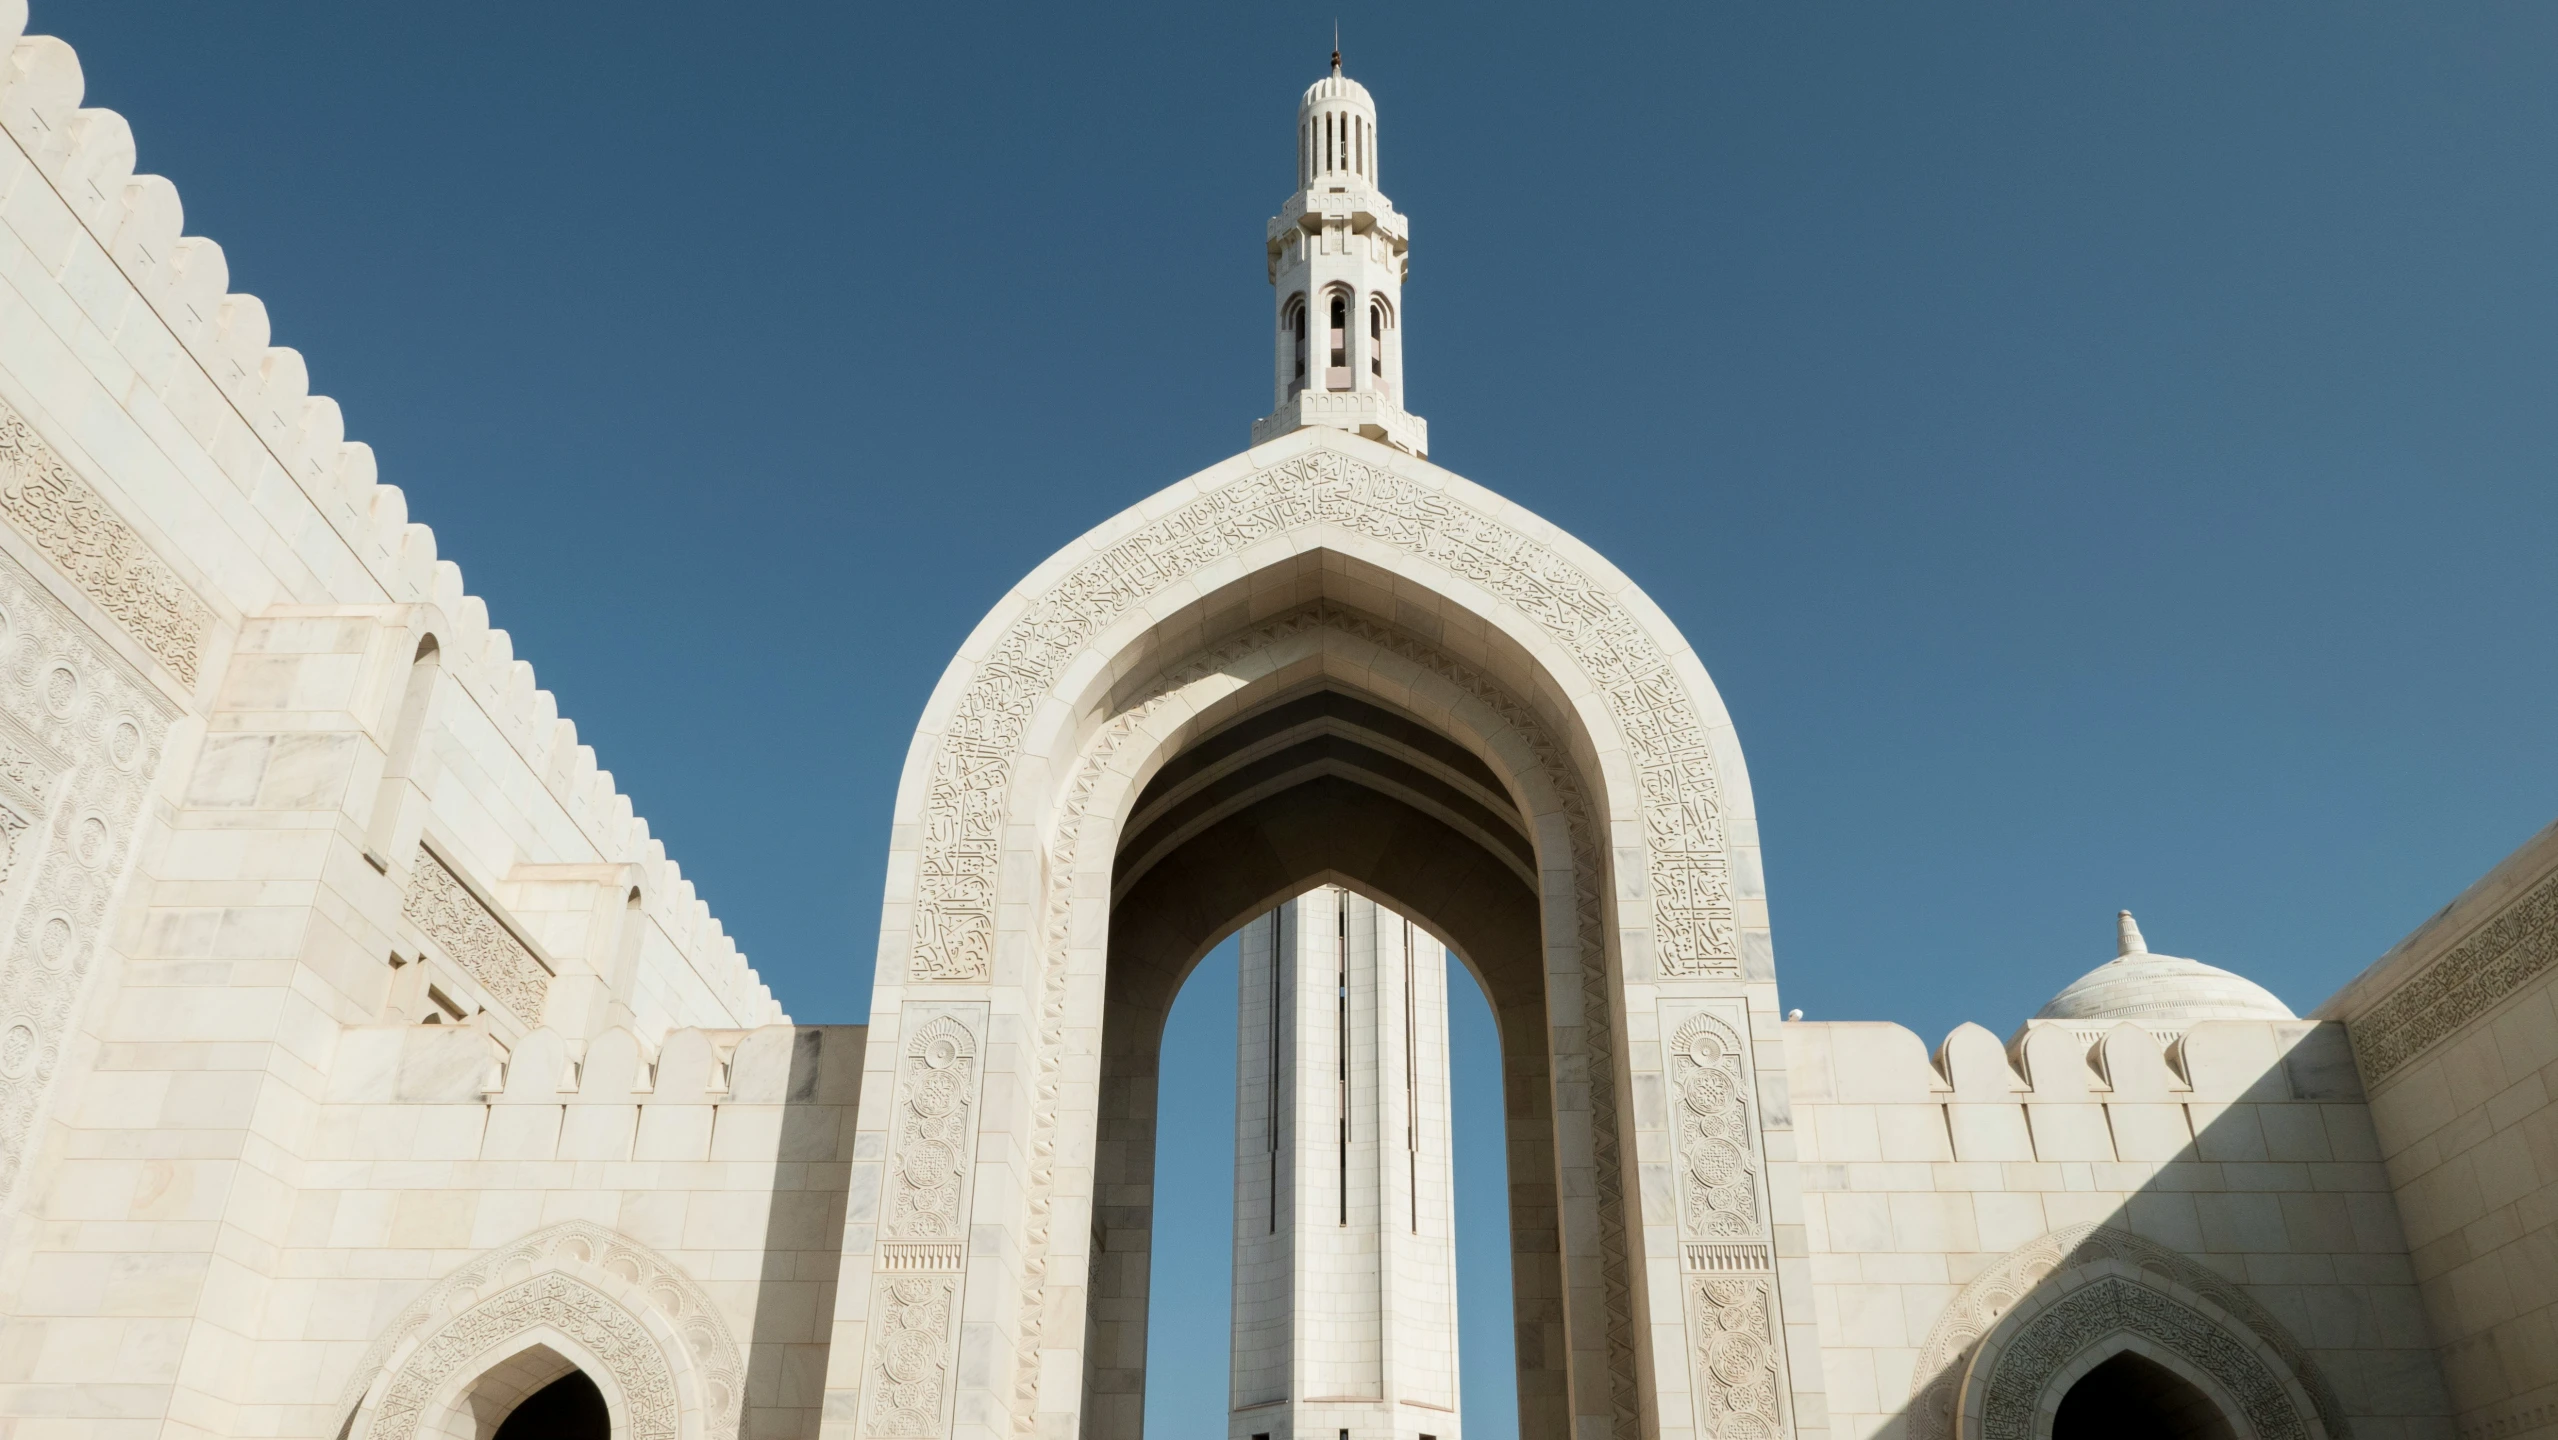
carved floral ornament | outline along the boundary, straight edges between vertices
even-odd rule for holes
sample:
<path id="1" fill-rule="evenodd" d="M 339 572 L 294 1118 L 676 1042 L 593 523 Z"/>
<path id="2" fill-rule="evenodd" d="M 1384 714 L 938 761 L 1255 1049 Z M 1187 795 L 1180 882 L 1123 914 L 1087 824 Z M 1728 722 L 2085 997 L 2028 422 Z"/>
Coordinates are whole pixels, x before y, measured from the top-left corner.
<path id="1" fill-rule="evenodd" d="M 1706 1010 L 1680 1022 L 1667 1049 L 1668 1082 L 1674 1099 L 1671 1128 L 1679 1168 L 1680 1224 L 1687 1278 L 1687 1307 L 1702 1429 L 1717 1440 L 1760 1440 L 1783 1433 L 1783 1379 L 1773 1289 L 1773 1256 L 1765 1238 L 1759 1182 L 1762 1171 L 1750 1109 L 1750 1074 L 1744 1042 L 1734 1024 Z"/>
<path id="2" fill-rule="evenodd" d="M 890 1186 L 874 1288 L 866 1384 L 870 1389 L 868 1433 L 875 1436 L 940 1436 L 949 1388 L 967 1193 L 978 1109 L 980 1044 L 972 1025 L 983 1029 L 985 1007 L 921 1005 L 908 1008 L 890 1147 Z"/>
<path id="3" fill-rule="evenodd" d="M 1909 1440 L 2031 1440 L 2041 1411 L 2089 1365 L 2134 1346 L 2204 1377 L 2243 1412 L 2231 1420 L 2263 1440 L 2346 1440 L 2343 1405 L 2317 1366 L 2277 1318 L 2220 1275 L 2162 1246 L 2110 1226 L 2077 1225 L 2050 1232 L 2008 1254 L 1962 1289 L 1933 1327 L 1914 1372 L 1908 1416 Z"/>
<path id="4" fill-rule="evenodd" d="M 115 886 L 130 860 L 133 838 L 175 714 L 174 704 L 13 559 L 0 552 L 0 911 L 8 928 L 0 950 L 0 1197 L 12 1192 L 23 1166 L 41 1100 L 56 1070 Z"/>
<path id="5" fill-rule="evenodd" d="M 1720 785 L 1707 728 L 1674 665 L 1639 619 L 1573 557 L 1471 505 L 1459 494 L 1325 448 L 1217 486 L 1099 550 L 1029 601 L 970 674 L 927 771 L 909 979 L 919 982 L 982 981 L 992 973 L 997 875 L 1010 789 L 1022 741 L 1036 707 L 1083 651 L 1111 626 L 1163 591 L 1272 537 L 1320 526 L 1336 527 L 1451 573 L 1500 599 L 1571 656 L 1597 689 L 1631 756 L 1642 822 L 1657 965 L 1670 976 L 1737 973 L 1737 943 Z"/>
<path id="6" fill-rule="evenodd" d="M 483 1373 L 533 1345 L 556 1337 L 605 1373 L 593 1376 L 616 1404 L 633 1440 L 736 1440 L 740 1433 L 745 1370 L 727 1326 L 706 1295 L 666 1259 L 619 1232 L 583 1221 L 553 1226 L 487 1252 L 451 1273 L 406 1307 L 358 1363 L 340 1409 L 352 1413 L 352 1440 L 401 1440 L 440 1432 L 430 1423 Z"/>
<path id="7" fill-rule="evenodd" d="M 403 902 L 403 915 L 448 958 L 528 1027 L 541 1025 L 550 974 L 531 950 L 465 885 L 433 850 L 421 844 L 412 868 L 411 883 Z"/>

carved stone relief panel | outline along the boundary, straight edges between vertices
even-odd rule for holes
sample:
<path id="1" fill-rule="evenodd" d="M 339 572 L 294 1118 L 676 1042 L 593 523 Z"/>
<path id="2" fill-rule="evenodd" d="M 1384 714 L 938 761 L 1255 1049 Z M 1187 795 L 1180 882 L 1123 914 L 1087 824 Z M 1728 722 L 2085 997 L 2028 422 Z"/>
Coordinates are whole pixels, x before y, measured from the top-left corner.
<path id="1" fill-rule="evenodd" d="M 6 955 L 0 955 L 0 1197 L 13 1190 L 108 916 L 109 901 L 128 863 L 144 804 L 176 711 L 171 703 L 12 559 L 0 554 L 0 922 L 6 925 Z"/>
<path id="2" fill-rule="evenodd" d="M 936 1436 L 944 1434 L 952 1386 L 960 1273 L 965 1261 L 970 1183 L 982 1097 L 984 1038 L 990 1008 L 983 1004 L 918 1002 L 904 1007 L 882 1218 L 870 1314 L 865 1433 L 875 1436 Z"/>
<path id="3" fill-rule="evenodd" d="M 528 1027 L 540 1026 L 551 975 L 529 948 L 476 897 L 432 850 L 420 845 L 402 914 L 440 951 Z"/>
<path id="4" fill-rule="evenodd" d="M 108 504 L 52 450 L 15 409 L 0 401 L 0 513 L 25 536 L 85 595 L 114 618 L 139 643 L 190 688 L 196 682 L 202 644 L 213 623 L 210 609 Z"/>
<path id="5" fill-rule="evenodd" d="M 1692 1384 L 1700 1433 L 1721 1440 L 1780 1435 L 1784 1427 L 1784 1382 L 1767 1193 L 1746 1034 L 1746 1012 L 1739 1003 L 1668 1003 L 1661 1009 L 1671 1151 L 1675 1167 Z"/>
<path id="6" fill-rule="evenodd" d="M 2408 1062 L 2558 963 L 2558 873 L 2553 873 L 2348 1026 L 2367 1083 L 2376 1085 Z"/>
<path id="7" fill-rule="evenodd" d="M 1318 450 L 1218 487 L 1086 560 L 1029 605 L 974 670 L 935 754 L 927 783 L 909 978 L 919 982 L 983 980 L 992 970 L 996 879 L 1007 796 L 1017 749 L 1036 705 L 1085 645 L 1146 597 L 1271 535 L 1321 524 L 1337 525 L 1461 575 L 1526 613 L 1596 681 L 1633 757 L 1645 830 L 1656 961 L 1671 976 L 1737 974 L 1737 951 L 1721 792 L 1705 726 L 1668 658 L 1618 599 L 1572 558 L 1441 491 L 1329 450 Z"/>

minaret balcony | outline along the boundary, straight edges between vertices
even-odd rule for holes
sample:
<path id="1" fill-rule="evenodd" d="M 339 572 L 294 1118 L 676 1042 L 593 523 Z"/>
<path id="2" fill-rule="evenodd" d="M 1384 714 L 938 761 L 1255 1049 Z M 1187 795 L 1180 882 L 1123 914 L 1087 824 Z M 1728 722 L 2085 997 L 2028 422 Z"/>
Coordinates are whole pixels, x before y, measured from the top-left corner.
<path id="1" fill-rule="evenodd" d="M 1355 234 L 1381 230 L 1392 240 L 1399 251 L 1409 246 L 1409 221 L 1378 192 L 1360 186 L 1346 194 L 1298 193 L 1267 224 L 1267 240 L 1272 247 L 1280 244 L 1291 231 L 1318 232 L 1327 219 L 1346 221 Z"/>
<path id="2" fill-rule="evenodd" d="M 1320 426 L 1356 433 L 1426 459 L 1427 453 L 1427 421 L 1403 411 L 1386 392 L 1374 390 L 1301 390 L 1252 427 L 1252 444 L 1259 445 L 1299 429 Z"/>

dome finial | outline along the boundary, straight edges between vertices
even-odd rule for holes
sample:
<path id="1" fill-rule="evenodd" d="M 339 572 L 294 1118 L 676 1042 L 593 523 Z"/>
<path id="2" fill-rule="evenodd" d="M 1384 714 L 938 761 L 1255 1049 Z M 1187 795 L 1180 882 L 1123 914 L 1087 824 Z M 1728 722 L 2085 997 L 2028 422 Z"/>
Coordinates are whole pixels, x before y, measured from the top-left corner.
<path id="1" fill-rule="evenodd" d="M 2131 912 L 2123 909 L 2118 914 L 2118 957 L 2147 953 L 2148 948 L 2140 930 Z"/>
<path id="2" fill-rule="evenodd" d="M 1342 60 L 1339 42 L 1339 26 L 1336 18 L 1334 41 L 1331 56 L 1331 70 L 1333 75 L 1337 76 L 1341 73 L 1342 65 Z"/>

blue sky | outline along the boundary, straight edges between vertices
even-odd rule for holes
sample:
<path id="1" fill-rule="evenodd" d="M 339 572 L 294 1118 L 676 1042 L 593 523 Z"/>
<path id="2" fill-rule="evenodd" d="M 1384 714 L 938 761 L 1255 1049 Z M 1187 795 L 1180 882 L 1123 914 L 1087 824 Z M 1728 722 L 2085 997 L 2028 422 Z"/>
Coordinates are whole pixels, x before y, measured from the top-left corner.
<path id="1" fill-rule="evenodd" d="M 2244 971 L 2306 1010 L 2556 813 L 2558 537 L 2558 9 L 2513 5 L 1526 6 L 1378 5 L 1342 12 L 1347 67 L 1379 96 L 1384 185 L 1415 223 L 1405 329 L 1409 390 L 1444 463 L 1572 529 L 1644 584 L 1703 654 L 1740 726 L 1762 818 L 1784 1002 L 1821 1017 L 1900 1019 L 1933 1041 L 1964 1018 L 2004 1031 L 2110 949 L 2112 911 L 2133 907 L 2154 945 Z M 853 1021 L 865 1010 L 890 796 L 913 719 L 954 646 L 1007 585 L 1089 524 L 1240 448 L 1269 391 L 1261 227 L 1289 186 L 1293 98 L 1322 69 L 1332 15 L 1236 7 L 37 3 L 31 26 L 79 47 L 93 103 L 132 119 L 144 169 L 165 174 L 347 418 L 797 1017 Z M 1204 1407 L 1174 1429 L 1213 1428 L 1222 1351 L 1183 1362 Z M 1183 1020 L 1176 1048 L 1213 1071 L 1220 1025 Z"/>

